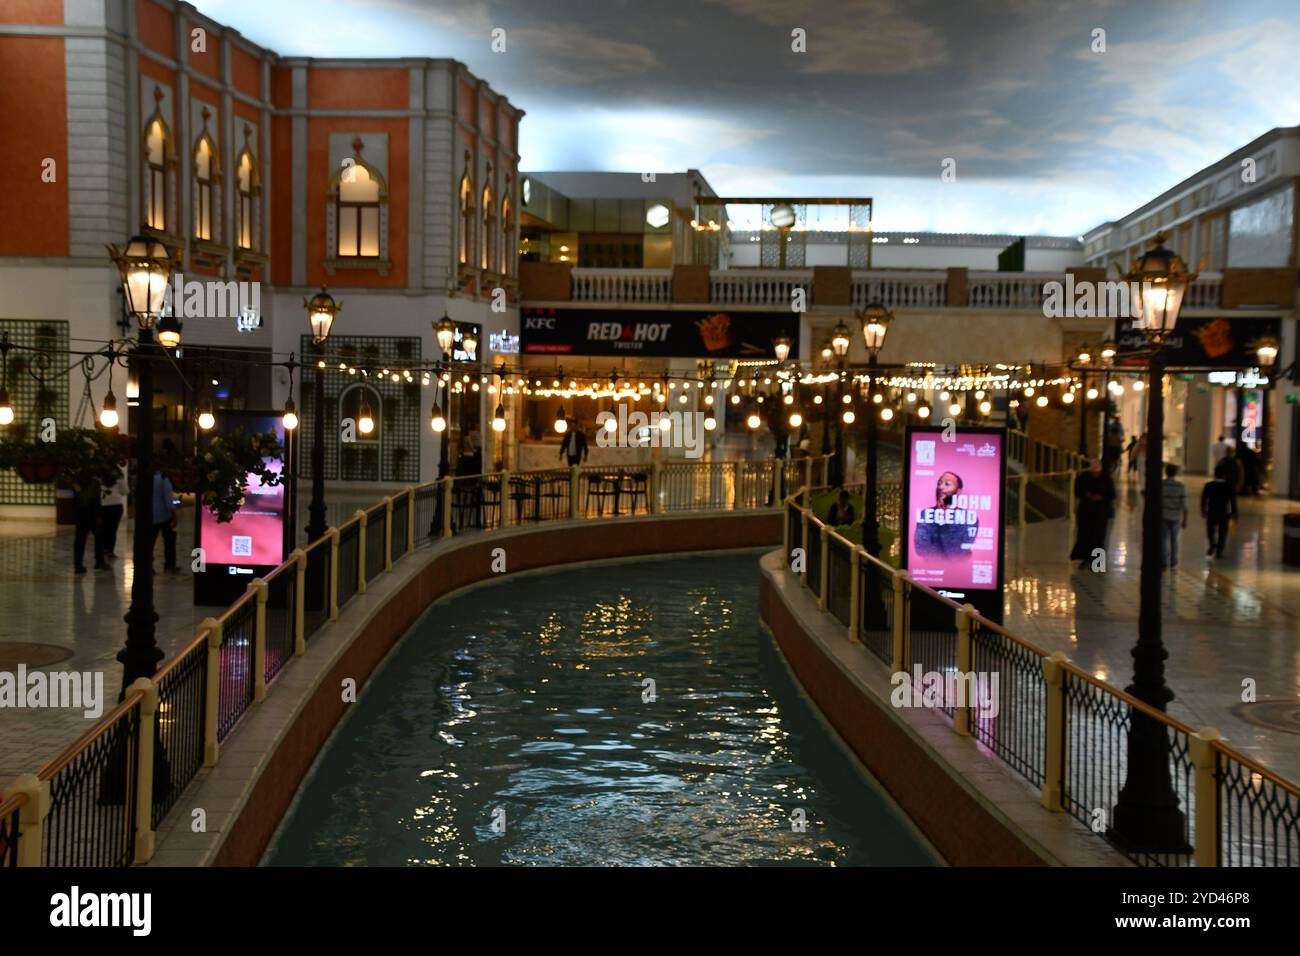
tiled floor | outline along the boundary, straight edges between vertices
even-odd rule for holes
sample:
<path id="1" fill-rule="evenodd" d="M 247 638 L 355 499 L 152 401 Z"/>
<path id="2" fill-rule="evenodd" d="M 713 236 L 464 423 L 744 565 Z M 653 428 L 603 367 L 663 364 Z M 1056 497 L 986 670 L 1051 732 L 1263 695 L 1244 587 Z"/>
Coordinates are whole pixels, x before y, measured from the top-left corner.
<path id="1" fill-rule="evenodd" d="M 1300 569 L 1281 565 L 1282 514 L 1300 511 L 1300 504 L 1265 498 L 1242 498 L 1240 520 L 1232 530 L 1224 559 L 1207 558 L 1205 528 L 1196 511 L 1203 479 L 1189 478 L 1186 482 L 1194 511 L 1180 542 L 1179 567 L 1165 572 L 1162 605 L 1167 681 L 1176 694 L 1168 712 L 1193 727 L 1214 726 L 1233 746 L 1292 780 L 1300 780 L 1300 722 L 1290 723 L 1290 732 L 1251 724 L 1245 716 L 1280 709 L 1242 704 L 1243 680 L 1253 679 L 1258 701 L 1289 701 L 1292 713 L 1300 713 Z M 1080 570 L 1069 560 L 1070 532 L 1064 521 L 1034 525 L 1008 541 L 1006 624 L 1012 632 L 1048 651 L 1059 650 L 1101 679 L 1123 688 L 1132 678 L 1131 648 L 1136 640 L 1139 600 L 1141 497 L 1134 482 L 1121 485 L 1118 513 L 1110 531 L 1107 573 Z"/>
<path id="2" fill-rule="evenodd" d="M 1300 505 L 1269 499 L 1247 499 L 1224 560 L 1205 559 L 1203 526 L 1194 518 L 1184 538 L 1178 570 L 1166 573 L 1164 626 L 1169 681 L 1177 696 L 1169 712 L 1193 726 L 1215 725 L 1238 748 L 1292 779 L 1300 779 L 1300 723 L 1287 732 L 1249 723 L 1250 706 L 1241 706 L 1242 679 L 1255 679 L 1259 700 L 1300 701 L 1300 570 L 1281 566 L 1282 514 Z M 1137 636 L 1140 504 L 1135 488 L 1125 484 L 1110 540 L 1109 569 L 1104 575 L 1076 569 L 1068 559 L 1069 529 L 1063 521 L 1033 525 L 1022 535 L 1011 532 L 1007 548 L 1007 624 L 1011 630 L 1048 651 L 1061 650 L 1090 671 L 1121 687 L 1131 678 L 1130 649 Z M 131 523 L 124 521 L 117 540 L 118 559 L 110 571 L 72 575 L 72 529 L 47 522 L 0 520 L 0 643 L 29 642 L 58 646 L 71 656 L 51 667 L 63 670 L 103 670 L 106 696 L 115 699 L 120 687 L 120 666 L 114 658 L 126 634 L 122 617 L 129 604 Z M 78 711 L 0 709 L 0 790 L 22 772 L 35 771 L 93 724 Z M 154 599 L 159 612 L 158 641 L 169 656 L 192 640 L 199 621 L 220 609 L 193 607 L 189 574 L 157 576 Z M 182 519 L 178 545 L 182 558 L 190 552 L 190 521 Z M 350 501 L 333 507 L 331 517 L 350 515 L 359 505 Z M 1200 482 L 1188 479 L 1190 497 L 1198 501 Z"/>

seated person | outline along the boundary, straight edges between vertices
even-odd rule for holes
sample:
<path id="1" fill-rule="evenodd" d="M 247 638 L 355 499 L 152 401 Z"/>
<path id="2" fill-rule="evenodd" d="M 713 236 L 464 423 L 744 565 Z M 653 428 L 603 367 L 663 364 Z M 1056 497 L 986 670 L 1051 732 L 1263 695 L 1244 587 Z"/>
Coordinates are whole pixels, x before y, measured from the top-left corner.
<path id="1" fill-rule="evenodd" d="M 827 519 L 827 523 L 834 526 L 852 525 L 855 520 L 855 514 L 847 491 L 841 490 L 836 502 L 832 504 Z"/>

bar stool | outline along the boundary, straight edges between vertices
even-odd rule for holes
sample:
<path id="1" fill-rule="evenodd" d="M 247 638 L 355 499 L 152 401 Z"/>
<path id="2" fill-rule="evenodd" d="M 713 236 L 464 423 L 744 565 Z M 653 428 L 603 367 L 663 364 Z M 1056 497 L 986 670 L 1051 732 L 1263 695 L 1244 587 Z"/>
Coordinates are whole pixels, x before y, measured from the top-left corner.
<path id="1" fill-rule="evenodd" d="M 588 505 L 593 496 L 596 500 L 596 512 L 598 516 L 603 516 L 604 504 L 606 500 L 615 498 L 619 491 L 618 484 L 620 476 L 616 474 L 592 474 L 587 477 L 587 499 Z"/>

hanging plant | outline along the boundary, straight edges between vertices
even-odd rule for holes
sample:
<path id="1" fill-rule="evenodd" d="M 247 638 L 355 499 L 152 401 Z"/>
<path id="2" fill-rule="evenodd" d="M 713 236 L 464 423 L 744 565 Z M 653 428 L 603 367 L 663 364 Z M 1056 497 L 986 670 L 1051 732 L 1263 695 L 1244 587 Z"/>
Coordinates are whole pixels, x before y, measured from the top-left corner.
<path id="1" fill-rule="evenodd" d="M 71 488 L 82 501 L 92 501 L 97 497 L 102 486 L 115 482 L 126 459 L 125 451 L 115 435 L 99 429 L 65 428 L 57 431 L 54 442 L 25 441 L 18 437 L 10 438 L 0 443 L 0 467 L 13 468 L 25 482 L 33 484 L 48 483 L 57 478 L 60 487 Z"/>
<path id="2" fill-rule="evenodd" d="M 272 432 L 247 434 L 240 428 L 227 435 L 215 437 L 196 461 L 198 494 L 202 503 L 221 522 L 229 522 L 243 503 L 247 486 L 255 476 L 260 486 L 276 486 L 282 482 L 282 473 L 269 465 L 264 459 L 283 459 L 283 448 Z"/>

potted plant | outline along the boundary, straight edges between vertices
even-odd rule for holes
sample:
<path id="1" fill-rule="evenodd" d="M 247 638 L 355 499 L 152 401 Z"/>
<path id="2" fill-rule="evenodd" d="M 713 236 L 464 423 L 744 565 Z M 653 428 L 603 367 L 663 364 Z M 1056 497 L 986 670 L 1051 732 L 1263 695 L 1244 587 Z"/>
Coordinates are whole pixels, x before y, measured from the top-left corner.
<path id="1" fill-rule="evenodd" d="M 266 459 L 280 459 L 283 455 L 283 449 L 273 432 L 247 434 L 240 428 L 229 434 L 216 437 L 197 460 L 200 502 L 210 510 L 219 522 L 229 522 L 243 502 L 247 486 L 255 476 L 260 486 L 274 486 L 282 483 L 282 473 L 269 465 Z"/>

